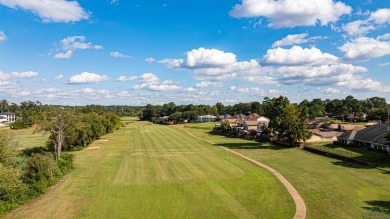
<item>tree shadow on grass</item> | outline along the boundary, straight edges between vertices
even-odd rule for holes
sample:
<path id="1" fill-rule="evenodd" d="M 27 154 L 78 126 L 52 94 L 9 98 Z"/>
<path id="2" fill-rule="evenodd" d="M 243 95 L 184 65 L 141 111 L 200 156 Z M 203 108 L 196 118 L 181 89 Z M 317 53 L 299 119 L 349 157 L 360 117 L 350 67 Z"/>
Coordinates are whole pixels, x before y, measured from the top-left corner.
<path id="1" fill-rule="evenodd" d="M 256 149 L 262 149 L 275 150 L 290 149 L 286 147 L 284 147 L 273 145 L 263 145 L 260 143 L 254 142 L 252 143 L 229 143 L 215 144 L 215 146 L 223 146 L 230 149 L 247 149 L 251 150 Z"/>
<path id="2" fill-rule="evenodd" d="M 334 161 L 332 162 L 334 165 L 341 166 L 349 168 L 362 169 L 376 169 L 380 171 L 384 174 L 389 174 L 390 176 L 390 171 L 387 169 L 383 169 L 389 167 L 389 163 L 388 161 L 384 161 L 373 164 L 374 165 L 365 164 L 353 161 L 347 160 L 341 160 L 337 161 Z"/>
<path id="3" fill-rule="evenodd" d="M 365 201 L 366 204 L 370 206 L 361 208 L 366 209 L 373 212 L 380 212 L 386 214 L 387 214 L 388 217 L 390 217 L 390 201 L 375 200 L 371 200 L 369 201 Z"/>

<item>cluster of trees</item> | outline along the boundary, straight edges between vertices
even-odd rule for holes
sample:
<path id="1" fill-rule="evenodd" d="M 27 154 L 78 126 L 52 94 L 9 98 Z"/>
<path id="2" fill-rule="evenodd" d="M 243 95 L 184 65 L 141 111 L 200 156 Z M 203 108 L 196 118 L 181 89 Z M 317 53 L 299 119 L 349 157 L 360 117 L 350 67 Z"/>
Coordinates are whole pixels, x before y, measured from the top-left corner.
<path id="1" fill-rule="evenodd" d="M 64 174 L 73 168 L 73 155 L 69 154 L 65 154 L 59 159 L 55 160 L 52 152 L 44 148 L 39 148 L 27 150 L 22 152 L 17 150 L 18 145 L 8 131 L 1 131 L 0 134 L 0 215 L 12 209 L 34 197 L 46 191 L 48 187 L 52 185 Z"/>
<path id="2" fill-rule="evenodd" d="M 60 153 L 64 150 L 70 150 L 86 146 L 105 134 L 110 133 L 119 128 L 121 124 L 120 118 L 116 113 L 102 111 L 98 113 L 94 112 L 85 112 L 71 108 L 67 108 L 44 106 L 40 106 L 39 112 L 33 116 L 35 124 L 38 124 L 37 132 L 45 132 L 49 133 L 48 143 L 47 147 L 28 149 L 21 151 L 16 151 L 17 145 L 8 131 L 0 131 L 0 215 L 14 208 L 39 194 L 45 192 L 48 187 L 56 183 L 59 178 L 73 167 L 73 155 L 66 153 Z"/>
<path id="3" fill-rule="evenodd" d="M 70 150 L 81 147 L 85 147 L 103 135 L 112 132 L 120 127 L 121 123 L 119 116 L 111 112 L 91 113 L 84 113 L 67 108 L 49 108 L 39 114 L 37 121 L 39 129 L 39 131 L 51 133 L 50 134 L 48 143 L 53 147 L 56 159 L 60 158 L 62 150 Z"/>

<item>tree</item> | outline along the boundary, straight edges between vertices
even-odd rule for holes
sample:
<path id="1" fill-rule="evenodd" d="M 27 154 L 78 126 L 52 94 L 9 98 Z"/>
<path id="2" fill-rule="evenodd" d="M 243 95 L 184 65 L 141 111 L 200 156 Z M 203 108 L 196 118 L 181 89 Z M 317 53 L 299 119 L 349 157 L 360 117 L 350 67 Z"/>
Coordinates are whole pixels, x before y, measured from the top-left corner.
<path id="1" fill-rule="evenodd" d="M 174 121 L 176 122 L 181 120 L 183 117 L 183 113 L 179 112 L 176 112 L 169 115 L 169 120 Z"/>
<path id="2" fill-rule="evenodd" d="M 261 115 L 265 114 L 264 113 L 262 105 L 257 101 L 252 102 L 250 104 L 251 108 L 251 112 L 254 113 Z"/>
<path id="3" fill-rule="evenodd" d="M 225 108 L 223 104 L 221 102 L 217 102 L 215 106 L 217 107 L 217 112 L 220 116 L 221 115 L 225 114 L 224 108 Z"/>
<path id="4" fill-rule="evenodd" d="M 266 117 L 268 117 L 270 120 L 269 128 L 278 129 L 281 124 L 282 120 L 282 115 L 286 106 L 290 104 L 290 102 L 288 98 L 283 96 L 281 96 L 277 98 L 270 99 L 267 97 L 264 98 L 263 105 L 264 112 Z"/>
<path id="5" fill-rule="evenodd" d="M 0 112 L 4 112 L 9 111 L 9 104 L 7 100 L 4 99 L 0 101 Z"/>
<path id="6" fill-rule="evenodd" d="M 76 121 L 75 117 L 74 112 L 68 109 L 58 108 L 52 108 L 41 113 L 39 120 L 39 126 L 38 130 L 41 131 L 50 133 L 50 139 L 53 143 L 55 154 L 55 158 L 58 159 L 61 157 L 62 146 L 66 137 L 69 135 Z"/>
<path id="7" fill-rule="evenodd" d="M 293 145 L 301 140 L 305 141 L 311 137 L 311 133 L 306 126 L 307 122 L 309 116 L 307 107 L 304 106 L 301 108 L 293 104 L 289 104 L 284 108 L 282 113 L 281 118 L 283 122 L 280 125 L 278 130 L 280 134 L 279 137 L 280 138 L 287 141 L 292 145 Z"/>

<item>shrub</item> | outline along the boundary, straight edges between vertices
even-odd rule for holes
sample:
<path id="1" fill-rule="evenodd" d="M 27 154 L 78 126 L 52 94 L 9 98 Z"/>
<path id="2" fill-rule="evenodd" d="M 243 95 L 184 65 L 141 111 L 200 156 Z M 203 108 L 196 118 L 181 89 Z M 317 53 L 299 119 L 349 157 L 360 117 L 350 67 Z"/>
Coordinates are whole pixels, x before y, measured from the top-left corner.
<path id="1" fill-rule="evenodd" d="M 24 129 L 29 127 L 29 126 L 28 122 L 22 119 L 17 119 L 16 121 L 10 124 L 10 128 L 12 129 L 16 129 L 16 130 L 20 129 Z"/>
<path id="2" fill-rule="evenodd" d="M 73 165 L 74 156 L 73 154 L 65 153 L 63 153 L 61 157 L 57 160 L 57 164 L 61 172 L 61 173 L 65 174 L 66 173 L 75 167 Z"/>
<path id="3" fill-rule="evenodd" d="M 43 193 L 49 186 L 53 185 L 56 180 L 61 174 L 61 172 L 56 163 L 53 157 L 53 153 L 46 153 L 42 154 L 34 154 L 28 159 L 24 177 L 25 182 L 30 185 L 33 193 Z"/>

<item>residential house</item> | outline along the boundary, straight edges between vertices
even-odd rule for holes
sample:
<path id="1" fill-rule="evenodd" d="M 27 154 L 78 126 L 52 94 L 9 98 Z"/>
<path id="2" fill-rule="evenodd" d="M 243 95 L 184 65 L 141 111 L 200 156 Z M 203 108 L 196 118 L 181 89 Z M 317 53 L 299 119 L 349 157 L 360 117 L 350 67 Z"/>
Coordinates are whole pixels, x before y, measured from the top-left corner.
<path id="1" fill-rule="evenodd" d="M 246 130 L 250 131 L 251 130 L 257 130 L 258 128 L 258 126 L 260 122 L 256 121 L 245 121 L 243 125 L 243 129 Z"/>
<path id="2" fill-rule="evenodd" d="M 216 118 L 221 121 L 231 118 L 232 116 L 228 114 L 223 114 L 225 115 L 220 115 Z"/>
<path id="3" fill-rule="evenodd" d="M 308 128 L 311 129 L 316 129 L 320 128 L 321 125 L 325 123 L 324 122 L 320 120 L 312 120 L 314 121 L 309 121 L 307 125 Z"/>
<path id="4" fill-rule="evenodd" d="M 237 119 L 244 120 L 246 116 L 243 114 L 237 114 L 235 115 L 231 118 Z"/>
<path id="5" fill-rule="evenodd" d="M 16 117 L 15 113 L 9 112 L 2 112 L 4 113 L 0 113 L 1 118 L 2 117 L 5 117 L 7 120 L 7 122 L 14 122 L 16 121 Z"/>
<path id="6" fill-rule="evenodd" d="M 332 142 L 337 141 L 337 137 L 345 133 L 337 131 L 322 131 L 319 129 L 310 129 L 310 132 L 313 134 L 311 138 L 306 141 L 309 142 Z"/>
<path id="7" fill-rule="evenodd" d="M 200 122 L 212 122 L 216 121 L 217 117 L 212 115 L 201 115 L 203 116 L 198 116 L 197 120 L 195 121 Z"/>
<path id="8" fill-rule="evenodd" d="M 360 130 L 356 130 L 348 132 L 338 137 L 337 140 L 339 143 L 347 145 L 353 145 L 362 146 L 378 150 L 385 151 L 390 153 L 390 140 L 387 140 L 386 137 L 390 130 L 390 126 L 387 124 L 380 125 L 374 125 Z"/>
<path id="9" fill-rule="evenodd" d="M 7 122 L 8 122 L 7 117 L 3 116 L 0 116 L 0 123 Z"/>

